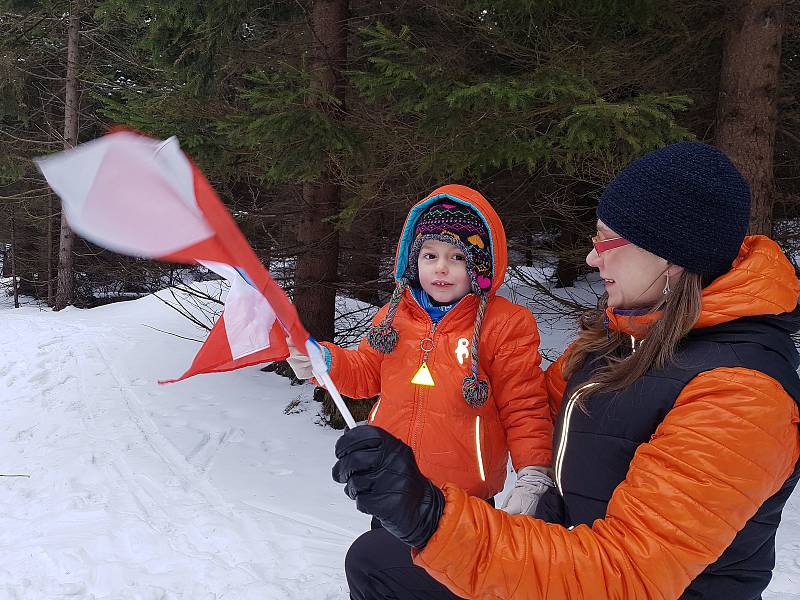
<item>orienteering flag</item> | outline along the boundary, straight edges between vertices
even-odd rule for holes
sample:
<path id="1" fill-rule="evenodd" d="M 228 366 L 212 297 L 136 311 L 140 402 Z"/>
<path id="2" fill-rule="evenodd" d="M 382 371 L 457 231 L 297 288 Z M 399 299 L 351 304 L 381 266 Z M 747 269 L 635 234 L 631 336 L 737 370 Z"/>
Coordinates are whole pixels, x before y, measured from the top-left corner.
<path id="1" fill-rule="evenodd" d="M 161 142 L 130 131 L 117 131 L 96 140 L 37 161 L 38 166 L 62 201 L 65 217 L 73 230 L 86 239 L 118 253 L 172 262 L 206 265 L 229 280 L 232 293 L 224 311 L 190 368 L 179 380 L 196 374 L 232 370 L 243 366 L 287 358 L 286 334 L 291 335 L 297 348 L 304 348 L 309 336 L 298 319 L 294 307 L 260 262 L 226 209 L 202 174 L 180 149 L 176 137 Z M 265 331 L 255 333 L 261 324 L 270 325 Z M 250 327 L 244 322 L 248 317 L 254 319 Z"/>
<path id="2" fill-rule="evenodd" d="M 244 278 L 240 270 L 226 264 L 207 261 L 197 261 L 229 281 L 229 288 L 222 313 L 187 371 L 177 379 L 163 381 L 160 383 L 173 383 L 200 373 L 229 371 L 243 367 L 284 358 L 288 355 L 283 328 L 276 326 L 277 315 L 264 296 Z M 285 354 L 275 359 L 277 348 Z"/>
<path id="3" fill-rule="evenodd" d="M 227 279 L 230 285 L 223 312 L 187 371 L 174 382 L 201 373 L 221 372 L 288 357 L 287 336 L 311 358 L 315 376 L 330 391 L 350 427 L 355 424 L 329 377 L 321 349 L 301 324 L 294 307 L 260 262 L 233 219 L 204 176 L 181 150 L 175 136 L 161 142 L 134 132 L 122 130 L 57 154 L 36 161 L 51 187 L 61 197 L 64 214 L 71 228 L 87 240 L 119 253 L 171 262 L 204 265 Z"/>

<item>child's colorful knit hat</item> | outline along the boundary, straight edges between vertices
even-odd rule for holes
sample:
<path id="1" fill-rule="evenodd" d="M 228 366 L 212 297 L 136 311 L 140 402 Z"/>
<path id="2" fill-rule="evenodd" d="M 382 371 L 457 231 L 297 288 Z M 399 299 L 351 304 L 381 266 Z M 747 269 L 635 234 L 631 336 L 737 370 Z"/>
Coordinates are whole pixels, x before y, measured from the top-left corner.
<path id="1" fill-rule="evenodd" d="M 436 240 L 454 245 L 464 253 L 471 282 L 471 291 L 479 295 L 488 292 L 492 283 L 492 265 L 489 235 L 483 219 L 467 206 L 453 202 L 444 201 L 432 205 L 421 215 L 414 229 L 414 239 L 409 250 L 407 273 L 411 285 L 418 285 L 418 258 L 420 250 L 425 241 Z"/>
<path id="2" fill-rule="evenodd" d="M 388 311 L 381 323 L 371 328 L 367 335 L 367 341 L 376 350 L 383 353 L 391 353 L 397 344 L 398 332 L 391 324 L 407 286 L 419 286 L 417 261 L 421 247 L 428 240 L 438 240 L 457 246 L 465 255 L 467 271 L 471 281 L 471 291 L 479 297 L 479 302 L 471 347 L 471 374 L 464 379 L 463 392 L 466 402 L 475 407 L 482 406 L 488 397 L 488 383 L 478 379 L 478 345 L 481 327 L 492 283 L 492 257 L 489 232 L 483 219 L 468 206 L 447 200 L 432 204 L 419 218 L 414 229 L 414 237 L 408 252 L 408 264 L 403 277 L 399 280 L 391 298 Z"/>

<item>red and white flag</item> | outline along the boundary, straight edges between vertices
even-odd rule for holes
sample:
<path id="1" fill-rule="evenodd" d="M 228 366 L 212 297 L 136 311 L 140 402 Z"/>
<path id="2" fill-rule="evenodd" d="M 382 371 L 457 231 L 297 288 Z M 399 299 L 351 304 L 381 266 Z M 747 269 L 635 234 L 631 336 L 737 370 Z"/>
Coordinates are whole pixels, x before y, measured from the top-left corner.
<path id="1" fill-rule="evenodd" d="M 229 288 L 222 313 L 187 371 L 177 379 L 165 381 L 161 383 L 172 383 L 202 373 L 230 371 L 243 367 L 286 358 L 288 354 L 284 329 L 277 320 L 277 315 L 265 297 L 243 277 L 239 270 L 226 264 L 200 260 L 199 262 L 228 281 Z"/>
<path id="2" fill-rule="evenodd" d="M 304 349 L 311 359 L 315 374 L 334 396 L 338 396 L 326 370 L 321 350 L 302 325 L 294 307 L 260 262 L 229 213 L 204 176 L 182 151 L 176 138 L 159 141 L 131 131 L 115 131 L 101 138 L 35 161 L 51 186 L 61 198 L 64 214 L 72 229 L 87 240 L 118 253 L 170 262 L 204 265 L 227 279 L 230 285 L 223 312 L 189 368 L 177 381 L 197 374 L 227 371 L 255 364 L 283 359 L 288 356 L 287 335 L 297 349 Z M 351 415 L 342 411 L 349 425 L 354 426 Z"/>

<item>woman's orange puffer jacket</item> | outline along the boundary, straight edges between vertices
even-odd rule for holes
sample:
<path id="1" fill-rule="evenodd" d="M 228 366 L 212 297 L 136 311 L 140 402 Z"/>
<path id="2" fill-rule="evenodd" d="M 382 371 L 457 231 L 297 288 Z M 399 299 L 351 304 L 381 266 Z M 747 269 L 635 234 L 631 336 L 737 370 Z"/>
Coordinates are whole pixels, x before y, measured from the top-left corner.
<path id="1" fill-rule="evenodd" d="M 462 185 L 450 185 L 439 188 L 411 209 L 398 244 L 395 265 L 396 280 L 404 274 L 417 218 L 430 204 L 446 198 L 469 206 L 484 218 L 490 232 L 493 260 L 492 286 L 480 334 L 479 353 L 479 375 L 489 383 L 489 398 L 479 409 L 468 405 L 462 394 L 462 382 L 469 373 L 470 361 L 463 351 L 472 338 L 478 301 L 474 294 L 468 294 L 434 327 L 428 314 L 406 290 L 393 321 L 400 338 L 393 352 L 383 355 L 363 340 L 355 351 L 324 343 L 331 354 L 330 376 L 343 394 L 355 398 L 380 397 L 370 416 L 370 423 L 381 427 L 411 445 L 422 472 L 439 485 L 451 483 L 484 500 L 502 490 L 506 477 L 509 451 L 515 469 L 535 465 L 550 466 L 553 433 L 539 351 L 539 335 L 534 317 L 527 309 L 496 295 L 507 269 L 506 236 L 498 215 L 478 192 Z M 423 361 L 424 348 L 431 348 L 426 361 L 435 384 L 432 388 L 410 383 Z M 387 312 L 385 305 L 372 322 L 378 324 Z"/>
<path id="2" fill-rule="evenodd" d="M 776 381 L 758 372 L 741 368 L 719 368 L 699 374 L 686 385 L 648 443 L 639 445 L 624 481 L 614 490 L 604 518 L 570 529 L 525 516 L 510 516 L 471 499 L 455 486 L 444 485 L 446 504 L 438 529 L 422 551 L 413 551 L 414 561 L 458 595 L 466 598 L 561 599 L 617 598 L 633 600 L 678 598 L 691 581 L 720 556 L 758 508 L 782 487 L 800 459 L 800 418 L 797 404 Z M 784 314 L 796 310 L 799 287 L 793 268 L 774 242 L 764 237 L 747 237 L 732 269 L 704 290 L 701 317 L 695 327 L 707 327 L 747 316 Z M 557 409 L 565 389 L 560 359 L 548 369 L 547 376 L 553 409 Z M 609 325 L 625 331 L 633 324 L 620 318 Z"/>

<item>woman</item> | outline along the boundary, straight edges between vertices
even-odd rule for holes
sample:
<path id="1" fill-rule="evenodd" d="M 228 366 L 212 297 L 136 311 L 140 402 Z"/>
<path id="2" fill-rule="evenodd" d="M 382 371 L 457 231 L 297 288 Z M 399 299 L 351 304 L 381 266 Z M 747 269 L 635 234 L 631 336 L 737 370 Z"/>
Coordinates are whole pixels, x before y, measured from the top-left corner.
<path id="1" fill-rule="evenodd" d="M 745 237 L 749 215 L 749 188 L 724 154 L 705 144 L 686 142 L 665 147 L 634 162 L 611 183 L 598 204 L 598 233 L 586 262 L 599 270 L 607 290 L 605 305 L 582 318 L 578 338 L 546 373 L 551 404 L 558 417 L 554 447 L 555 488 L 542 498 L 535 518 L 507 515 L 447 484 L 440 489 L 420 475 L 405 445 L 377 428 L 356 428 L 339 439 L 333 475 L 362 511 L 375 515 L 388 531 L 411 546 L 414 562 L 457 595 L 468 598 L 563 598 L 758 599 L 768 584 L 774 564 L 774 539 L 782 508 L 800 478 L 800 381 L 797 376 L 798 354 L 789 335 L 800 329 L 799 287 L 794 269 L 773 241 L 761 236 Z"/>

